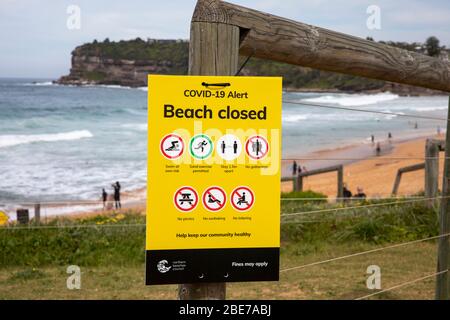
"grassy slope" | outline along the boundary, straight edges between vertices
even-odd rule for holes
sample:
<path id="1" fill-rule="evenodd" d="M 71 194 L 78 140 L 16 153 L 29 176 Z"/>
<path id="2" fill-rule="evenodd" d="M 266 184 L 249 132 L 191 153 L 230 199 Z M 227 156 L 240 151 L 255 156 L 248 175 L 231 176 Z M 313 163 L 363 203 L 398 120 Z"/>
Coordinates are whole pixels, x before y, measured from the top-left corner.
<path id="1" fill-rule="evenodd" d="M 26 230 L 16 229 L 0 229 L 0 298 L 149 298 L 153 299 L 176 298 L 175 286 L 144 287 L 144 249 L 145 231 L 143 226 L 121 227 L 101 227 L 105 225 L 138 224 L 146 223 L 144 216 L 138 213 L 128 212 L 124 214 L 112 214 L 77 220 L 54 220 L 49 225 L 68 225 L 73 224 L 96 225 L 96 228 L 77 228 Z M 437 235 L 437 213 L 417 203 L 340 211 L 324 212 L 283 218 L 282 233 L 281 268 L 295 266 L 405 241 Z M 405 247 L 397 248 L 284 273 L 279 283 L 238 283 L 229 285 L 228 298 L 326 299 L 353 298 L 373 292 L 365 289 L 366 267 L 375 263 L 382 268 L 382 284 L 384 288 L 433 273 L 435 269 L 436 243 L 432 241 Z M 434 278 L 378 296 L 378 298 L 433 298 Z M 342 207 L 343 206 L 306 201 L 283 201 L 282 213 L 291 213 Z M 82 270 L 82 290 L 69 291 L 66 287 L 66 267 L 71 264 L 79 265 Z"/>

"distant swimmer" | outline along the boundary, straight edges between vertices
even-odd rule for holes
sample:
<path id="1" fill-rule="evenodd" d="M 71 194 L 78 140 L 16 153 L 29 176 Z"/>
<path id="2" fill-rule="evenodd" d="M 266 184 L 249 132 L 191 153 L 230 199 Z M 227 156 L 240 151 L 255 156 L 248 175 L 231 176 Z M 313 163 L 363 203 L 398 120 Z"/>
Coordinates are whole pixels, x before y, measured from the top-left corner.
<path id="1" fill-rule="evenodd" d="M 116 209 L 120 209 L 121 208 L 120 193 L 121 186 L 119 182 L 118 181 L 114 184 L 112 184 L 112 186 L 114 190 L 114 197 L 115 207 Z"/>

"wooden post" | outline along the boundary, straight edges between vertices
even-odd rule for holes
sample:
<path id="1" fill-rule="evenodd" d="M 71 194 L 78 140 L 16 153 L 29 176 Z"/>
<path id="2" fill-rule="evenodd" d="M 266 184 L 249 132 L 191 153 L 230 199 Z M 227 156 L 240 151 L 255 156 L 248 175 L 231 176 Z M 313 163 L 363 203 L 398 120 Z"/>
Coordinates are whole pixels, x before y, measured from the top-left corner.
<path id="1" fill-rule="evenodd" d="M 37 203 L 36 205 L 35 203 L 34 210 L 34 220 L 36 224 L 40 224 L 40 207 L 41 207 L 39 203 Z"/>
<path id="2" fill-rule="evenodd" d="M 440 211 L 440 235 L 442 235 L 450 233 L 450 215 L 448 211 L 450 206 L 450 191 L 449 187 L 450 177 L 450 163 L 449 159 L 450 155 L 450 130 L 449 126 L 450 116 L 450 99 L 449 104 L 447 125 L 445 147 L 445 155 L 442 192 Z M 450 265 L 450 236 L 447 236 L 439 238 L 437 272 L 442 272 L 449 269 Z M 438 275 L 437 274 L 435 298 L 441 300 L 450 300 L 450 279 L 448 271 Z"/>
<path id="3" fill-rule="evenodd" d="M 337 172 L 337 195 L 338 201 L 341 201 L 343 197 L 343 184 L 344 186 L 343 177 L 343 167 L 342 165 L 338 167 Z"/>
<path id="4" fill-rule="evenodd" d="M 294 182 L 295 184 L 295 190 L 293 191 L 301 191 L 299 192 L 303 191 L 303 176 L 299 175 L 298 175 L 295 180 Z"/>
<path id="5" fill-rule="evenodd" d="M 425 149 L 425 197 L 432 198 L 436 197 L 438 193 L 438 186 L 439 164 L 439 148 L 438 144 L 435 140 L 431 139 L 427 139 Z M 433 205 L 436 201 L 434 200 L 435 199 L 428 201 L 429 206 Z"/>
<path id="6" fill-rule="evenodd" d="M 417 163 L 419 164 L 409 165 L 411 166 L 402 167 L 398 169 L 395 181 L 393 186 L 392 195 L 397 195 L 401 180 L 403 174 L 406 173 L 415 171 L 422 170 L 425 168 L 425 163 Z"/>
<path id="7" fill-rule="evenodd" d="M 240 29 L 236 26 L 222 23 L 202 22 L 198 22 L 192 21 L 191 28 L 189 51 L 189 75 L 222 75 L 224 76 L 235 75 L 238 69 L 239 47 Z M 203 284 L 183 284 L 179 285 L 178 295 L 180 300 L 223 300 L 226 296 L 226 283 L 207 283 Z M 209 1 L 200 0 L 197 4 L 196 11 L 205 9 Z M 209 14 L 220 14 L 220 12 L 214 12 L 214 5 L 209 8 Z"/>

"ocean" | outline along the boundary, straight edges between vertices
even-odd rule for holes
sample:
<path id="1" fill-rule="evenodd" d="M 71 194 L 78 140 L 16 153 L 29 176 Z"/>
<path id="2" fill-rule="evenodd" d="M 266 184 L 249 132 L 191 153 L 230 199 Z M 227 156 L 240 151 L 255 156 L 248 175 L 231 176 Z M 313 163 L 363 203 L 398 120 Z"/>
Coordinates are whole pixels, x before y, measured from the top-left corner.
<path id="1" fill-rule="evenodd" d="M 113 182 L 120 181 L 125 192 L 145 187 L 146 183 L 147 113 L 147 88 L 127 88 L 115 86 L 89 86 L 81 87 L 53 85 L 49 79 L 0 79 L 0 204 L 38 201 L 99 200 L 102 188 L 110 189 Z M 387 115 L 283 103 L 283 154 L 283 158 L 288 159 L 307 155 L 319 150 L 339 148 L 344 146 L 369 144 L 371 134 L 375 135 L 377 141 L 385 140 L 389 131 L 395 138 L 407 139 L 436 133 L 438 126 L 444 132 L 447 121 L 408 118 L 394 115 Z M 283 97 L 284 101 L 304 102 L 331 106 L 445 118 L 447 114 L 448 96 L 415 97 L 400 97 L 392 93 L 368 94 L 305 93 L 284 92 Z M 416 121 L 418 128 L 414 128 Z"/>

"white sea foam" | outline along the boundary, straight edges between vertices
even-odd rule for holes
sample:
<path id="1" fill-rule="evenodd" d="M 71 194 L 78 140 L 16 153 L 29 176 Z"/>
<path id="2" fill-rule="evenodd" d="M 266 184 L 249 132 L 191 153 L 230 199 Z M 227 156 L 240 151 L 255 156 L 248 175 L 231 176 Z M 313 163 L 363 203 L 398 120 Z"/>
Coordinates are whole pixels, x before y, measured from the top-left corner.
<path id="1" fill-rule="evenodd" d="M 348 95 L 350 94 L 328 95 L 322 96 L 314 98 L 303 99 L 303 101 L 308 102 L 317 103 L 336 104 L 342 106 L 348 107 L 353 106 L 361 106 L 375 104 L 380 102 L 384 102 L 394 100 L 400 97 L 396 94 L 386 93 L 381 93 L 379 94 L 368 95 L 360 94 L 356 94 Z"/>
<path id="2" fill-rule="evenodd" d="M 437 106 L 435 107 L 412 107 L 411 110 L 419 112 L 428 112 L 432 111 L 447 110 L 448 107 L 446 106 Z"/>
<path id="3" fill-rule="evenodd" d="M 77 130 L 79 131 L 63 132 L 65 133 L 47 134 L 23 135 L 0 135 L 0 148 L 9 147 L 22 144 L 26 144 L 38 142 L 49 142 L 62 141 L 77 140 L 85 138 L 89 138 L 93 137 L 91 132 L 87 130 Z"/>
<path id="4" fill-rule="evenodd" d="M 306 120 L 309 118 L 308 115 L 285 115 L 287 116 L 283 116 L 282 120 L 284 121 L 282 122 L 293 123 Z"/>

